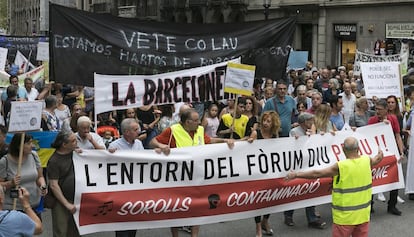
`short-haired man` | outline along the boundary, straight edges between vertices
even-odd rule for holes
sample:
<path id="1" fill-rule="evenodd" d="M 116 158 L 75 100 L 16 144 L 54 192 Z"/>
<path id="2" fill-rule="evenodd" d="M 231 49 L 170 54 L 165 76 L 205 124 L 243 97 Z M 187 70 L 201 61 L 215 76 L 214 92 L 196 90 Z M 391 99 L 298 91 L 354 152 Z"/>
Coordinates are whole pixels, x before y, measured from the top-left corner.
<path id="1" fill-rule="evenodd" d="M 311 98 L 312 102 L 312 106 L 309 108 L 308 108 L 306 112 L 313 114 L 315 114 L 316 111 L 322 103 L 322 93 L 318 91 L 314 91 L 316 92 L 313 92 Z"/>
<path id="2" fill-rule="evenodd" d="M 281 122 L 281 128 L 280 137 L 288 137 L 292 124 L 292 118 L 296 111 L 296 105 L 294 100 L 291 96 L 287 95 L 287 83 L 283 81 L 278 81 L 276 87 L 276 95 L 272 98 L 267 100 L 263 109 L 262 113 L 266 111 L 275 111 L 279 115 Z"/>
<path id="3" fill-rule="evenodd" d="M 14 210 L 3 210 L 4 192 L 3 186 L 0 185 L 0 236 L 29 236 L 38 235 L 43 232 L 43 226 L 41 221 L 32 208 L 29 201 L 30 195 L 26 189 L 22 187 L 18 190 L 18 198 L 24 208 L 22 212 Z M 4 232 L 7 235 L 3 235 Z"/>
<path id="4" fill-rule="evenodd" d="M 151 140 L 150 145 L 155 148 L 157 152 L 162 152 L 168 155 L 170 151 L 170 148 L 179 148 L 184 147 L 197 146 L 212 143 L 219 143 L 226 142 L 231 149 L 234 145 L 234 139 L 212 138 L 205 134 L 204 129 L 200 124 L 199 115 L 197 111 L 191 108 L 186 110 L 181 113 L 180 118 L 180 122 L 171 126 L 167 128 L 160 134 L 156 137 Z M 191 227 L 191 237 L 197 237 L 199 232 L 199 225 Z M 171 229 L 172 237 L 178 237 L 178 227 L 172 227 Z"/>
<path id="5" fill-rule="evenodd" d="M 17 87 L 17 100 L 23 100 L 21 101 L 27 100 L 27 95 L 26 90 L 18 85 L 19 81 L 18 77 L 15 75 L 13 75 L 9 77 L 9 81 L 10 85 L 13 85 Z M 8 96 L 6 91 L 4 91 L 1 96 L 1 99 L 3 102 L 7 100 Z"/>
<path id="6" fill-rule="evenodd" d="M 335 126 L 338 130 L 342 130 L 345 124 L 344 116 L 342 112 L 343 104 L 342 98 L 341 96 L 333 95 L 331 98 L 330 103 L 329 101 L 332 110 L 330 118 L 330 120 Z"/>
<path id="7" fill-rule="evenodd" d="M 245 98 L 239 97 L 237 102 L 237 106 L 235 109 L 235 114 L 231 113 L 227 113 L 222 116 L 217 130 L 217 134 L 219 137 L 226 138 L 242 139 L 247 137 L 250 133 L 250 128 L 246 125 L 248 125 L 249 118 L 243 114 L 245 110 L 246 102 Z"/>
<path id="8" fill-rule="evenodd" d="M 345 82 L 343 85 L 343 92 L 338 95 L 341 96 L 342 96 L 343 103 L 343 107 L 342 111 L 344 115 L 345 123 L 349 123 L 349 120 L 350 118 L 353 114 L 355 110 L 356 97 L 352 92 L 351 84 L 349 82 Z"/>
<path id="9" fill-rule="evenodd" d="M 292 171 L 286 176 L 285 180 L 291 180 L 296 178 L 315 179 L 323 177 L 333 177 L 332 202 L 333 225 L 332 232 L 332 237 L 351 237 L 349 236 L 367 237 L 369 230 L 370 212 L 371 206 L 372 180 L 371 167 L 379 163 L 383 157 L 383 153 L 380 149 L 377 155 L 372 159 L 365 155 L 359 156 L 358 140 L 353 137 L 347 137 L 344 142 L 343 149 L 346 159 L 338 162 L 326 168 L 318 170 L 313 170 L 302 172 L 296 172 Z"/>
<path id="10" fill-rule="evenodd" d="M 386 123 L 390 123 L 392 128 L 398 149 L 401 157 L 404 157 L 404 147 L 400 133 L 400 126 L 398 120 L 396 116 L 392 114 L 388 114 L 387 107 L 387 102 L 385 99 L 381 99 L 376 102 L 375 109 L 377 114 L 369 118 L 368 125 L 377 123 L 382 122 Z M 391 214 L 399 216 L 401 215 L 401 211 L 396 208 L 397 201 L 398 197 L 398 190 L 392 190 L 390 192 L 387 211 Z"/>
<path id="11" fill-rule="evenodd" d="M 24 87 L 26 91 L 27 95 L 27 100 L 29 101 L 33 101 L 38 99 L 39 93 L 37 89 L 33 87 L 33 80 L 30 78 L 25 78 L 24 81 Z"/>
<path id="12" fill-rule="evenodd" d="M 137 120 L 133 118 L 125 118 L 121 123 L 121 127 L 122 137 L 109 144 L 108 151 L 112 153 L 118 150 L 133 150 L 135 151 L 144 150 L 142 143 L 139 139 L 137 139 L 140 132 L 140 128 L 139 124 Z M 136 230 L 126 230 L 122 231 L 116 231 L 116 237 L 128 237 L 136 235 Z"/>

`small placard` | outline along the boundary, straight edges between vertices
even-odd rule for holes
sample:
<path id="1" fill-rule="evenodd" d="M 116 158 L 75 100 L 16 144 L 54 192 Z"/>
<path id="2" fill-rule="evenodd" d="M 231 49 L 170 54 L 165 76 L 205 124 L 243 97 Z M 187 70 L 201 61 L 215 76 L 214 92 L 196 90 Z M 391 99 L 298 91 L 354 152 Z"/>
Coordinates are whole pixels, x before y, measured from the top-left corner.
<path id="1" fill-rule="evenodd" d="M 41 125 L 41 118 L 43 106 L 43 101 L 15 101 L 11 103 L 11 107 L 8 132 L 17 132 L 30 131 L 39 130 Z"/>

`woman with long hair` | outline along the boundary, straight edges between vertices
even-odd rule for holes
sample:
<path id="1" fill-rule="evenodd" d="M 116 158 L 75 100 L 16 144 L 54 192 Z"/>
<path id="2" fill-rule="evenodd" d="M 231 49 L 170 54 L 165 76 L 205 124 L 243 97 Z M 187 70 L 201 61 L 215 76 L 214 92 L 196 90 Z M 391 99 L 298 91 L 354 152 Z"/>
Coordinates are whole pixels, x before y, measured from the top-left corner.
<path id="1" fill-rule="evenodd" d="M 330 120 L 331 112 L 331 108 L 329 105 L 325 104 L 321 104 L 318 108 L 315 113 L 315 123 L 316 133 L 324 134 L 325 133 L 331 133 L 337 131 L 337 130 L 335 126 Z"/>
<path id="2" fill-rule="evenodd" d="M 6 188 L 5 197 L 3 204 L 3 209 L 9 210 L 13 210 L 13 198 L 10 197 L 10 193 L 18 187 L 24 187 L 30 194 L 30 202 L 37 215 L 40 217 L 40 213 L 36 212 L 36 208 L 38 207 L 40 201 L 40 197 L 47 194 L 46 182 L 43 173 L 43 169 L 41 166 L 39 157 L 36 152 L 32 151 L 33 145 L 33 140 L 31 135 L 26 134 L 24 138 L 23 152 L 22 157 L 21 170 L 19 176 L 17 173 L 19 161 L 20 145 L 22 137 L 22 133 L 15 133 L 11 141 L 9 147 L 8 154 L 0 160 L 0 183 L 2 187 Z M 16 210 L 24 210 L 24 207 L 17 201 Z"/>
<path id="3" fill-rule="evenodd" d="M 253 130 L 248 140 L 250 142 L 256 139 L 268 139 L 280 137 L 278 136 L 281 125 L 280 119 L 278 114 L 274 111 L 266 111 L 260 116 L 259 127 L 257 130 Z M 256 237 L 262 237 L 262 234 L 269 235 L 273 235 L 273 231 L 270 227 L 268 220 L 271 214 L 267 214 L 262 217 L 258 216 L 255 217 L 256 229 Z"/>
<path id="4" fill-rule="evenodd" d="M 52 215 L 53 237 L 65 237 L 69 236 L 74 237 L 80 236 L 72 215 L 77 211 L 74 204 L 75 184 L 74 167 L 72 157 L 73 159 L 73 153 L 77 147 L 77 140 L 75 134 L 71 131 L 62 131 L 57 134 L 55 141 L 52 143 L 52 147 L 56 149 L 54 153 L 48 162 L 47 168 L 50 188 L 56 198 L 56 203 L 54 207 L 52 207 Z"/>

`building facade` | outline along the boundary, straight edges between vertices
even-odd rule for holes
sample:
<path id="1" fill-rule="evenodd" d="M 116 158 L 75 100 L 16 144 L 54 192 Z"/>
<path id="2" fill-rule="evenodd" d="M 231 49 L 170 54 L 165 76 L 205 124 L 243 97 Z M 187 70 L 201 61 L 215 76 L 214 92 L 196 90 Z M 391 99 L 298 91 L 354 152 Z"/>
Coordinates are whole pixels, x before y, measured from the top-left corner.
<path id="1" fill-rule="evenodd" d="M 414 19 L 412 15 L 414 8 L 414 0 L 405 1 L 387 0 L 266 0 L 109 0 L 61 0 L 52 2 L 87 11 L 99 13 L 110 13 L 114 15 L 151 20 L 184 23 L 216 23 L 241 22 L 291 16 L 297 16 L 296 32 L 292 47 L 296 50 L 309 51 L 309 57 L 318 67 L 335 66 L 343 65 L 350 69 L 353 63 L 356 50 L 368 53 L 373 53 L 376 45 L 384 45 L 388 48 L 384 52 L 391 54 L 399 53 L 400 44 L 402 39 L 406 39 L 410 46 L 410 60 L 413 61 L 414 47 Z M 15 35 L 48 34 L 48 0 L 9 0 L 9 19 L 10 24 L 9 33 Z"/>

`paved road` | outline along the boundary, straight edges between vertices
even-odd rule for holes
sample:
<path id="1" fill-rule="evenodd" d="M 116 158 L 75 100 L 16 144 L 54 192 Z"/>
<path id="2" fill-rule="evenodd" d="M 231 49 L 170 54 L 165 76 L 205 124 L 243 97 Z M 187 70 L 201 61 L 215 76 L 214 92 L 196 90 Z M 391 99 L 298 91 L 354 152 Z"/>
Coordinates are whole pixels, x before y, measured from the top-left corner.
<path id="1" fill-rule="evenodd" d="M 400 195 L 407 201 L 403 204 L 398 204 L 397 207 L 403 212 L 402 216 L 395 216 L 387 213 L 386 209 L 387 207 L 386 203 L 376 201 L 374 208 L 375 212 L 372 217 L 370 232 L 370 237 L 389 237 L 414 236 L 414 229 L 413 225 L 414 215 L 414 201 L 410 201 L 407 197 L 403 195 L 401 190 Z M 330 205 L 326 204 L 318 207 L 317 209 L 326 220 L 329 227 L 323 230 L 311 229 L 307 227 L 305 213 L 304 209 L 296 211 L 294 216 L 295 226 L 289 227 L 283 224 L 283 213 L 272 214 L 270 218 L 270 222 L 276 237 L 327 237 L 331 235 L 331 214 Z M 255 226 L 253 218 L 249 218 L 241 220 L 229 222 L 205 225 L 201 227 L 200 233 L 200 237 L 255 237 Z M 169 228 L 162 229 L 138 230 L 136 237 L 170 237 Z M 50 209 L 43 215 L 45 230 L 41 237 L 52 237 Z M 114 232 L 102 232 L 86 235 L 86 237 L 115 237 Z M 180 236 L 185 237 L 189 237 L 189 234 L 182 232 Z"/>

